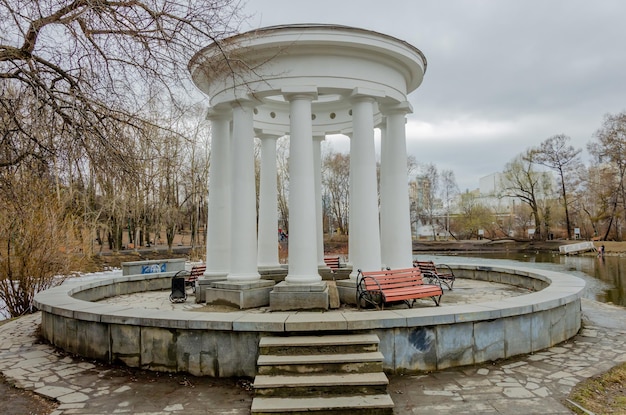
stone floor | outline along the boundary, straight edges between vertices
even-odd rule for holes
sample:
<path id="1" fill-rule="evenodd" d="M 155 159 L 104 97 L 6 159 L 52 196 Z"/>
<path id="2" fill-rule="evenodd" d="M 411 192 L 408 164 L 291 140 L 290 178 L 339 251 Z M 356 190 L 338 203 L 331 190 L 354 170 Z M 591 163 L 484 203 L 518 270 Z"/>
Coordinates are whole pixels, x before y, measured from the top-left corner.
<path id="1" fill-rule="evenodd" d="M 442 298 L 441 307 L 462 304 L 466 304 L 499 300 L 518 295 L 526 294 L 532 292 L 526 289 L 503 284 L 465 279 L 457 279 L 454 286 L 454 290 L 450 291 L 444 288 L 444 294 Z M 169 292 L 160 291 L 146 292 L 118 296 L 102 300 L 104 303 L 121 305 L 132 304 L 136 307 L 149 309 L 202 311 L 221 312 L 242 311 L 237 308 L 219 305 L 196 304 L 193 292 L 189 289 L 187 290 L 188 298 L 184 303 L 171 303 L 168 296 Z M 430 299 L 419 299 L 415 307 L 435 306 L 434 302 Z M 271 313 L 269 307 L 261 307 L 245 311 L 251 313 Z M 357 307 L 343 306 L 339 311 L 345 311 Z M 407 308 L 405 304 L 399 304 L 395 308 Z M 387 309 L 395 307 L 384 307 Z"/>

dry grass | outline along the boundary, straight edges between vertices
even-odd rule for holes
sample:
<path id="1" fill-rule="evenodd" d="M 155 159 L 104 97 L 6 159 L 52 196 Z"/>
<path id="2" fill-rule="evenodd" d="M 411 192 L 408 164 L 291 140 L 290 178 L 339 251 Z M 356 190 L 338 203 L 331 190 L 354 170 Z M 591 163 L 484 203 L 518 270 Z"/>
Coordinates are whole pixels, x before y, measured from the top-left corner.
<path id="1" fill-rule="evenodd" d="M 626 414 L 626 362 L 616 366 L 606 373 L 600 376 L 589 379 L 576 386 L 570 395 L 570 400 L 579 405 L 586 410 L 597 415 L 606 414 Z M 581 410 L 572 406 L 569 408 L 578 414 L 586 414 Z"/>

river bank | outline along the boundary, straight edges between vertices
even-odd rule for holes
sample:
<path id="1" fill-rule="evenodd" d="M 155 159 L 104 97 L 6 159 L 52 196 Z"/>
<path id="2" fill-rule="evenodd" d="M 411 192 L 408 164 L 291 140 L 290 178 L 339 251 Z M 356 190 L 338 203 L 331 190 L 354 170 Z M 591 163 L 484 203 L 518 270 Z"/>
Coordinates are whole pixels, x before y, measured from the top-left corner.
<path id="1" fill-rule="evenodd" d="M 415 253 L 424 252 L 538 252 L 559 252 L 559 247 L 568 244 L 574 244 L 582 241 L 579 240 L 523 241 L 509 240 L 479 240 L 457 241 L 413 241 L 413 250 Z M 593 243 L 598 248 L 603 244 L 605 248 L 606 255 L 622 255 L 626 254 L 626 242 L 604 241 L 597 241 Z M 595 253 L 585 253 L 588 255 L 595 255 Z"/>
<path id="2" fill-rule="evenodd" d="M 581 242 L 579 241 L 554 240 L 550 241 L 521 241 L 509 239 L 503 240 L 430 241 L 413 241 L 413 250 L 414 254 L 425 253 L 500 252 L 558 252 L 561 245 Z M 177 246 L 172 252 L 162 249 L 145 248 L 137 250 L 130 250 L 115 252 L 104 252 L 96 256 L 97 268 L 119 268 L 121 263 L 135 261 L 153 259 L 178 258 L 182 257 L 194 260 L 199 260 L 191 257 L 191 247 Z M 325 255 L 330 256 L 335 255 L 348 256 L 348 237 L 335 237 L 325 241 Z M 626 242 L 599 241 L 594 243 L 596 247 L 605 246 L 605 254 L 610 255 L 626 255 Z M 280 260 L 286 263 L 288 255 L 288 247 L 285 243 L 280 252 Z M 589 252 L 580 255 L 595 255 L 595 253 Z M 97 270 L 92 268 L 92 272 Z"/>

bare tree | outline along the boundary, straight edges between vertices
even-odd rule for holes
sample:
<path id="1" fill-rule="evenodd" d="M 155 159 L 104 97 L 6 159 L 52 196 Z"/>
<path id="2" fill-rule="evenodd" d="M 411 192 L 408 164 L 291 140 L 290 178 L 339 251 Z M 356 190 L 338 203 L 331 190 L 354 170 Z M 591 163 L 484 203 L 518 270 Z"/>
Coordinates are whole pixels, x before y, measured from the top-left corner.
<path id="1" fill-rule="evenodd" d="M 289 159 L 289 139 L 286 137 L 282 137 L 277 140 L 277 182 L 278 208 L 280 229 L 287 234 L 289 233 L 289 207 L 288 203 L 289 197 Z"/>
<path id="2" fill-rule="evenodd" d="M 31 170 L 24 170 L 9 174 L 5 171 L 0 174 L 0 189 L 6 197 L 0 198 L 0 276 L 0 298 L 3 304 L 2 315 L 14 317 L 32 311 L 32 300 L 37 292 L 62 282 L 60 275 L 68 275 L 86 259 L 84 252 L 86 239 L 75 232 L 76 217 L 73 213 L 72 201 L 68 192 L 62 192 L 60 200 L 57 196 L 52 177 L 45 172 L 33 166 Z"/>
<path id="3" fill-rule="evenodd" d="M 324 156 L 322 171 L 323 197 L 326 209 L 324 213 L 326 217 L 332 217 L 333 227 L 337 227 L 342 234 L 347 234 L 349 231 L 348 227 L 349 205 L 349 172 L 350 156 L 346 154 L 330 152 Z"/>
<path id="4" fill-rule="evenodd" d="M 622 211 L 626 203 L 626 190 L 624 181 L 626 177 L 626 112 L 613 115 L 608 113 L 605 117 L 602 127 L 596 131 L 594 137 L 597 141 L 588 144 L 588 149 L 595 158 L 597 165 L 606 164 L 613 172 L 614 179 L 602 183 L 610 188 L 613 196 L 610 202 L 608 225 L 602 239 L 607 239 L 612 227 L 617 222 L 621 207 Z M 616 238 L 622 239 L 619 227 L 616 227 Z"/>
<path id="5" fill-rule="evenodd" d="M 482 204 L 476 194 L 468 191 L 460 195 L 458 206 L 458 213 L 451 225 L 451 231 L 456 239 L 470 239 L 479 237 L 479 230 L 484 229 L 488 229 L 494 221 L 494 216 L 490 209 Z"/>
<path id="6" fill-rule="evenodd" d="M 435 164 L 430 163 L 421 167 L 421 173 L 416 176 L 418 198 L 417 203 L 418 215 L 423 223 L 428 223 L 431 228 L 434 241 L 437 239 L 437 230 L 439 226 L 436 217 L 440 202 L 440 199 L 437 197 L 439 193 L 439 173 Z"/>
<path id="7" fill-rule="evenodd" d="M 580 211 L 585 220 L 582 220 L 583 234 L 590 238 L 593 237 L 600 238 L 607 237 L 604 228 L 610 229 L 610 226 L 605 226 L 611 221 L 613 208 L 615 204 L 616 196 L 614 189 L 615 175 L 610 165 L 592 165 L 582 171 L 581 176 L 582 187 L 577 198 L 576 197 L 574 207 Z"/>
<path id="8" fill-rule="evenodd" d="M 568 189 L 570 185 L 575 186 L 571 179 L 576 177 L 573 173 L 581 164 L 579 156 L 582 150 L 576 149 L 571 145 L 567 145 L 571 138 L 563 134 L 559 134 L 544 140 L 536 150 L 536 162 L 553 170 L 557 173 L 560 183 L 560 189 L 565 215 L 567 234 L 567 238 L 571 239 L 572 233 L 572 229 L 569 212 Z"/>
<path id="9" fill-rule="evenodd" d="M 505 166 L 504 173 L 505 178 L 503 192 L 501 196 L 516 197 L 529 206 L 531 210 L 535 226 L 535 238 L 545 238 L 544 232 L 546 223 L 542 223 L 542 217 L 541 210 L 543 201 L 551 192 L 551 188 L 550 177 L 544 173 L 537 171 L 534 167 L 536 163 L 535 158 L 536 154 L 533 150 L 529 150 L 515 158 Z"/>
<path id="10" fill-rule="evenodd" d="M 128 226 L 130 242 L 141 243 L 143 230 L 157 220 L 145 194 L 150 191 L 152 201 L 165 200 L 156 207 L 163 207 L 170 236 L 180 220 L 180 207 L 175 168 L 182 158 L 181 152 L 172 155 L 171 163 L 160 163 L 170 173 L 160 184 L 146 179 L 146 171 L 154 167 L 153 158 L 162 155 L 145 149 L 161 148 L 158 141 L 165 136 L 181 141 L 181 131 L 173 128 L 168 117 L 153 117 L 152 104 L 163 101 L 175 109 L 178 102 L 168 97 L 184 95 L 189 84 L 187 63 L 195 52 L 208 44 L 235 33 L 238 23 L 238 0 L 166 0 L 136 1 L 50 0 L 0 0 L 0 177 L 26 178 L 35 171 L 54 192 L 49 194 L 38 193 L 50 205 L 30 204 L 40 210 L 32 213 L 32 222 L 41 224 L 36 245 L 19 245 L 9 237 L 6 254 L 12 258 L 12 264 L 29 264 L 21 268 L 36 280 L 19 280 L 19 289 L 28 291 L 24 298 L 31 298 L 37 290 L 46 288 L 49 273 L 64 273 L 65 267 L 48 262 L 39 249 L 64 242 L 67 226 L 74 225 L 71 233 L 75 239 L 94 230 L 107 232 L 113 249 L 121 248 L 123 230 Z M 1 202 L 29 191 L 29 181 L 4 180 L 0 196 Z M 0 294 L 8 297 L 15 268 L 3 267 L 0 281 L 9 281 Z M 73 217 L 66 222 L 68 212 L 82 216 L 82 220 Z M 36 222 L 36 218 L 49 218 L 49 223 Z M 1 224 L 13 223 L 4 216 Z M 42 230 L 55 230 L 58 234 L 53 235 Z M 53 206 L 60 206 L 53 213 L 48 210 Z"/>
<path id="11" fill-rule="evenodd" d="M 2 80 L 0 106 L 7 112 L 9 127 L 2 133 L 0 167 L 18 163 L 28 157 L 45 158 L 58 152 L 67 140 L 73 140 L 92 161 L 124 168 L 129 144 L 121 132 L 125 128 L 142 129 L 146 120 L 139 117 L 152 91 L 177 90 L 186 76 L 186 64 L 193 53 L 218 38 L 234 33 L 237 23 L 234 18 L 239 3 L 233 0 L 172 0 L 138 1 L 44 0 L 35 2 L 23 0 L 1 0 L 0 5 L 0 76 Z M 61 134 L 54 137 L 41 137 L 35 132 L 48 130 L 50 125 L 60 125 Z M 23 118 L 25 112 L 32 116 Z"/>
<path id="12" fill-rule="evenodd" d="M 454 172 L 451 170 L 443 170 L 441 173 L 441 196 L 443 203 L 446 216 L 446 221 L 445 225 L 446 229 L 446 239 L 450 233 L 450 218 L 452 203 L 455 197 L 459 192 L 458 186 L 456 182 Z"/>

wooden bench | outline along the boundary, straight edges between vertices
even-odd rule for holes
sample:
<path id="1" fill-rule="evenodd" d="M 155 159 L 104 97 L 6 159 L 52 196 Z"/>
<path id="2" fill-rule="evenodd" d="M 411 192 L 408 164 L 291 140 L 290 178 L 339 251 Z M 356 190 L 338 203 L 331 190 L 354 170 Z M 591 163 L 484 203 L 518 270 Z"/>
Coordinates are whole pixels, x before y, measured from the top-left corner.
<path id="1" fill-rule="evenodd" d="M 332 273 L 333 273 L 338 270 L 341 266 L 340 259 L 340 257 L 325 257 L 324 260 L 325 264 L 330 268 Z"/>
<path id="2" fill-rule="evenodd" d="M 419 268 L 422 273 L 428 278 L 429 275 L 433 275 L 437 277 L 449 290 L 452 290 L 453 285 L 455 280 L 455 276 L 452 270 L 448 265 L 444 264 L 439 264 L 439 268 L 435 265 L 433 261 L 417 261 L 417 260 L 413 262 L 414 267 Z M 446 268 L 442 273 L 441 268 Z"/>
<path id="3" fill-rule="evenodd" d="M 201 265 L 197 265 L 192 267 L 190 271 L 184 270 L 177 272 L 174 277 L 184 277 L 185 281 L 185 286 L 191 286 L 194 293 L 196 290 L 196 282 L 198 278 L 202 277 L 206 269 L 206 263 Z"/>
<path id="4" fill-rule="evenodd" d="M 357 280 L 357 307 L 372 305 L 379 309 L 383 309 L 385 304 L 397 302 L 405 302 L 411 308 L 417 299 L 431 297 L 437 306 L 439 306 L 443 291 L 441 285 L 435 282 L 430 284 L 426 283 L 420 270 L 415 268 L 376 271 L 368 272 L 358 271 Z"/>

